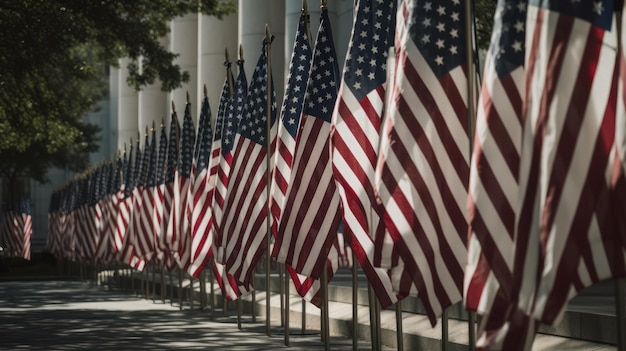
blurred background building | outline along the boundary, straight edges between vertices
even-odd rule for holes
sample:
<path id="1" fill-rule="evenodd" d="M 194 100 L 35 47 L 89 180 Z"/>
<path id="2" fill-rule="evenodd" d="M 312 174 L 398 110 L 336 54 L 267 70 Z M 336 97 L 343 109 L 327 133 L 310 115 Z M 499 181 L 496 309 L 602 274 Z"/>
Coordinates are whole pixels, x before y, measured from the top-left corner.
<path id="1" fill-rule="evenodd" d="M 130 60 L 120 59 L 118 68 L 110 66 L 105 73 L 109 80 L 109 92 L 91 113 L 84 117 L 87 122 L 98 125 L 102 129 L 99 152 L 90 154 L 91 165 L 112 157 L 130 141 L 131 137 L 136 140 L 138 132 L 144 133 L 146 126 L 151 126 L 153 122 L 159 126 L 163 117 L 168 127 L 171 113 L 171 101 L 175 103 L 180 118 L 184 109 L 187 91 L 190 95 L 194 121 L 196 126 L 204 85 L 206 85 L 212 112 L 215 113 L 225 75 L 224 60 L 224 48 L 228 49 L 231 61 L 235 63 L 238 58 L 239 44 L 243 47 L 246 74 L 249 81 L 261 51 L 267 23 L 275 38 L 271 48 L 271 58 L 273 74 L 279 107 L 281 106 L 289 61 L 293 47 L 293 43 L 302 5 L 302 0 L 238 0 L 238 13 L 220 19 L 198 14 L 189 14 L 170 22 L 170 35 L 162 39 L 163 44 L 179 55 L 176 62 L 182 70 L 190 73 L 190 81 L 172 92 L 162 92 L 158 82 L 137 92 L 126 83 L 128 75 L 127 65 Z M 45 248 L 47 237 L 47 216 L 51 193 L 74 175 L 70 172 L 60 169 L 54 169 L 47 174 L 51 182 L 46 185 L 23 179 L 24 194 L 30 194 L 32 200 L 33 230 L 32 244 L 33 250 L 41 250 Z M 340 69 L 343 65 L 351 34 L 354 6 L 354 0 L 335 0 L 327 2 Z M 314 42 L 319 24 L 320 12 L 320 2 L 309 0 L 308 5 L 310 16 L 310 31 Z M 233 64 L 233 75 L 237 75 L 236 64 Z"/>

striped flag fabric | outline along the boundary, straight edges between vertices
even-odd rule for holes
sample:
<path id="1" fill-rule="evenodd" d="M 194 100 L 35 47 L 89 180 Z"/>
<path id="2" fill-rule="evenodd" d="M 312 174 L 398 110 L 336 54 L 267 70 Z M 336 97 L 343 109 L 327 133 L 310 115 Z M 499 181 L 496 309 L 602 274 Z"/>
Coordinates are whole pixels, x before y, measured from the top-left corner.
<path id="1" fill-rule="evenodd" d="M 239 73 L 234 88 L 233 96 L 228 104 L 225 112 L 221 137 L 221 156 L 218 169 L 215 189 L 213 206 L 214 226 L 215 257 L 217 262 L 221 264 L 225 264 L 223 234 L 220 226 L 222 222 L 224 206 L 231 173 L 234 143 L 236 133 L 237 133 L 239 122 L 241 120 L 246 101 L 247 91 L 247 82 L 243 60 L 238 60 Z"/>
<path id="2" fill-rule="evenodd" d="M 525 87 L 524 74 L 526 6 L 515 1 L 499 0 L 495 14 L 493 32 L 484 68 L 482 88 L 477 107 L 477 116 L 472 157 L 471 161 L 468 200 L 468 221 L 469 225 L 468 256 L 464 281 L 464 302 L 467 309 L 482 316 L 478 331 L 478 346 L 482 347 L 492 333 L 502 327 L 506 317 L 505 310 L 510 299 L 513 265 L 512 261 L 518 193 L 518 179 L 520 158 Z"/>
<path id="3" fill-rule="evenodd" d="M 209 163 L 211 160 L 211 151 L 213 134 L 211 124 L 211 114 L 208 97 L 205 95 L 202 102 L 199 121 L 198 134 L 196 140 L 195 157 L 195 174 L 193 178 L 193 182 L 190 188 L 190 195 L 188 201 L 192 203 L 190 223 L 191 231 L 191 261 L 188 269 L 188 273 L 195 277 L 198 277 L 207 264 L 212 252 L 212 238 L 213 234 L 211 231 L 212 224 L 211 201 L 213 198 L 213 189 L 209 183 Z"/>
<path id="4" fill-rule="evenodd" d="M 272 224 L 272 234 L 276 237 L 277 228 L 284 205 L 286 192 L 290 183 L 297 136 L 311 64 L 312 52 L 306 27 L 307 13 L 303 10 L 300 16 L 299 23 L 296 33 L 293 51 L 289 67 L 289 73 L 281 110 L 281 116 L 277 135 L 276 150 L 271 189 L 271 210 L 273 219 Z"/>
<path id="5" fill-rule="evenodd" d="M 134 254 L 141 259 L 147 262 L 151 260 L 153 247 L 150 244 L 152 207 L 152 192 L 150 191 L 149 176 L 152 175 L 150 168 L 154 165 L 156 156 L 153 143 L 155 139 L 154 135 L 146 128 L 145 138 L 142 158 L 136 181 L 136 186 L 134 190 L 133 205 L 133 213 L 129 230 L 130 244 L 133 246 Z"/>
<path id="6" fill-rule="evenodd" d="M 118 199 L 117 207 L 115 231 L 115 239 L 114 241 L 116 250 L 119 252 L 123 249 L 124 238 L 128 228 L 130 217 L 130 205 L 132 202 L 131 194 L 133 162 L 132 163 L 133 151 L 132 139 L 128 154 L 125 148 L 123 157 L 122 182 L 120 189 L 121 195 Z"/>
<path id="7" fill-rule="evenodd" d="M 139 215 L 139 209 L 135 206 L 136 198 L 139 197 L 139 192 L 137 189 L 141 177 L 144 155 L 140 147 L 139 136 L 136 143 L 136 149 L 134 162 L 131 162 L 129 155 L 129 169 L 127 182 L 125 188 L 125 204 L 119 207 L 120 213 L 118 217 L 118 229 L 125 229 L 121 251 L 121 261 L 136 269 L 141 270 L 145 267 L 146 261 L 136 255 L 132 237 L 133 233 L 133 225 L 134 217 Z M 124 224 L 126 210 L 128 210 L 128 222 Z"/>
<path id="8" fill-rule="evenodd" d="M 213 245 L 215 248 L 215 239 L 218 233 L 216 233 L 215 215 L 214 210 L 216 207 L 215 203 L 218 174 L 222 160 L 222 137 L 228 112 L 229 104 L 232 98 L 234 87 L 230 86 L 234 83 L 230 61 L 225 61 L 226 73 L 226 77 L 224 81 L 217 112 L 215 127 L 211 149 L 211 157 L 208 183 L 207 187 L 213 191 L 210 204 L 213 218 L 210 230 L 210 234 L 214 242 Z M 233 276 L 228 273 L 224 265 L 213 259 L 212 268 L 223 295 L 229 301 L 233 301 L 244 294 L 253 290 L 250 285 L 245 286 L 237 283 Z"/>
<path id="9" fill-rule="evenodd" d="M 293 50 L 289 67 L 289 73 L 281 110 L 281 116 L 278 131 L 270 197 L 270 208 L 272 216 L 272 236 L 276 238 L 280 216 L 283 210 L 287 190 L 290 183 L 297 136 L 299 127 L 312 58 L 312 52 L 306 27 L 308 13 L 304 9 L 301 13 L 295 37 Z M 297 292 L 308 301 L 318 305 L 321 301 L 319 294 L 320 285 L 319 281 L 297 273 L 291 266 L 287 265 L 288 271 L 294 283 Z M 274 249 L 278 247 L 274 245 L 271 256 L 275 256 Z"/>
<path id="10" fill-rule="evenodd" d="M 224 249 L 224 262 L 227 272 L 231 274 L 238 283 L 246 286 L 251 284 L 253 271 L 257 262 L 263 254 L 267 244 L 266 237 L 268 233 L 266 224 L 267 216 L 266 204 L 268 200 L 266 190 L 269 185 L 266 180 L 267 160 L 271 155 L 267 148 L 267 107 L 268 71 L 266 54 L 264 46 L 254 72 L 237 132 L 233 141 L 231 172 L 229 179 L 220 227 Z M 270 127 L 274 125 L 276 112 L 275 93 L 272 84 L 270 88 L 272 96 L 270 116 Z M 269 145 L 275 144 L 271 139 Z"/>
<path id="11" fill-rule="evenodd" d="M 618 98 L 618 57 L 615 49 L 618 45 L 617 26 L 613 1 L 583 1 L 575 3 L 557 3 L 539 1 L 528 5 L 526 35 L 526 74 L 527 90 L 519 176 L 519 201 L 513 262 L 512 299 L 507 323 L 492 339 L 491 345 L 517 350 L 530 350 L 539 323 L 553 324 L 559 321 L 567 301 L 583 288 L 613 275 L 612 266 L 621 261 L 620 271 L 623 275 L 623 251 L 616 256 L 612 245 L 621 242 L 614 239 L 615 232 L 608 192 L 608 178 L 615 135 L 615 111 Z"/>
<path id="12" fill-rule="evenodd" d="M 288 264 L 297 272 L 315 279 L 320 278 L 327 261 L 331 247 L 337 239 L 337 232 L 341 218 L 339 196 L 332 173 L 332 165 L 330 157 L 330 123 L 334 105 L 337 97 L 337 85 L 339 74 L 327 9 L 323 8 L 304 100 L 293 160 L 293 169 L 285 197 L 285 204 L 281 215 L 273 251 L 278 261 Z M 329 277 L 335 273 L 331 271 Z"/>
<path id="13" fill-rule="evenodd" d="M 164 177 L 164 183 L 159 185 L 159 190 L 162 194 L 163 198 L 163 214 L 161 222 L 161 227 L 159 241 L 159 251 L 163 252 L 163 258 L 165 267 L 170 270 L 177 266 L 175 255 L 176 250 L 175 245 L 178 241 L 177 233 L 173 231 L 168 230 L 174 199 L 174 190 L 177 166 L 178 164 L 180 136 L 181 132 L 179 123 L 176 111 L 173 111 L 171 115 L 166 161 L 166 167 Z"/>
<path id="14" fill-rule="evenodd" d="M 2 245 L 8 253 L 30 260 L 31 256 L 31 238 L 33 230 L 32 216 L 31 212 L 30 199 L 21 197 L 16 204 L 5 210 L 4 223 L 2 233 Z"/>
<path id="15" fill-rule="evenodd" d="M 387 65 L 390 48 L 393 43 L 393 31 L 395 14 L 395 1 L 383 2 L 371 0 L 359 0 L 356 5 L 352 34 L 338 98 L 333 115 L 332 151 L 333 172 L 342 203 L 342 210 L 345 235 L 382 306 L 388 306 L 398 301 L 386 268 L 380 268 L 380 256 L 376 256 L 374 239 L 383 239 L 385 235 L 375 235 L 382 221 L 377 213 L 373 210 L 377 204 L 375 188 L 375 173 L 378 156 L 379 136 L 385 104 L 388 72 L 391 68 Z"/>
<path id="16" fill-rule="evenodd" d="M 191 253 L 191 234 L 189 224 L 190 209 L 188 205 L 189 188 L 193 180 L 192 175 L 193 152 L 195 141 L 195 129 L 191 113 L 191 105 L 188 101 L 185 108 L 178 160 L 175 173 L 173 199 L 166 236 L 177 239 L 172 242 L 175 259 L 180 269 L 187 270 L 190 263 Z"/>
<path id="17" fill-rule="evenodd" d="M 96 250 L 96 258 L 99 263 L 108 264 L 114 262 L 116 251 L 114 245 L 114 233 L 112 230 L 114 222 L 116 210 L 115 206 L 117 203 L 115 197 L 118 193 L 113 190 L 116 179 L 116 174 L 119 159 L 116 161 L 109 161 L 107 164 L 103 165 L 104 173 L 100 183 L 100 204 L 102 211 L 101 233 Z"/>
<path id="18" fill-rule="evenodd" d="M 171 255 L 169 251 L 164 250 L 162 243 L 164 235 L 164 227 L 163 222 L 165 214 L 165 182 L 167 163 L 167 153 L 169 145 L 164 121 L 162 121 L 161 128 L 156 165 L 155 184 L 153 191 L 155 204 L 154 203 L 153 221 L 155 226 L 154 229 L 154 248 L 156 259 L 162 264 L 166 258 Z"/>
<path id="19" fill-rule="evenodd" d="M 404 263 L 404 274 L 411 279 L 433 325 L 443 310 L 461 299 L 466 255 L 467 222 L 465 214 L 469 174 L 469 143 L 468 130 L 466 58 L 465 36 L 463 28 L 464 5 L 457 1 L 440 1 L 436 3 L 403 2 L 397 13 L 395 74 L 391 91 L 390 104 L 383 129 L 379 158 L 377 188 L 380 195 L 385 226 L 393 240 L 394 248 Z"/>

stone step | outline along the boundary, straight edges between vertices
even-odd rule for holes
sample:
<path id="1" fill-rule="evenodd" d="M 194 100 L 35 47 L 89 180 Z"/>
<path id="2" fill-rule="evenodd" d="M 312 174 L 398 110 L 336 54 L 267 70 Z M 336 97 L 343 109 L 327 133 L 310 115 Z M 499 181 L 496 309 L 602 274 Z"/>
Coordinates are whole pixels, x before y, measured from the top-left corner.
<path id="1" fill-rule="evenodd" d="M 553 327 L 541 327 L 533 345 L 533 350 L 617 350 L 616 343 L 617 331 L 614 305 L 611 303 L 610 284 L 606 283 L 583 293 L 569 304 L 561 323 Z M 402 327 L 404 348 L 409 350 L 413 349 L 434 350 L 441 348 L 441 319 L 433 329 L 417 298 L 410 297 L 402 301 Z M 340 272 L 329 286 L 329 322 L 331 335 L 352 337 L 352 298 L 351 275 Z M 294 333 L 302 330 L 302 316 L 304 307 L 306 333 L 320 331 L 320 309 L 309 303 L 304 304 L 292 285 L 290 291 L 289 308 L 290 312 L 289 325 Z M 448 309 L 448 350 L 469 350 L 467 314 L 459 303 Z M 242 306 L 244 314 L 251 316 L 253 309 L 255 316 L 266 318 L 265 274 L 257 274 L 255 278 L 256 293 L 254 302 L 252 293 L 242 297 Z M 359 340 L 371 341 L 367 285 L 364 277 L 358 277 L 358 336 Z M 381 336 L 382 344 L 393 349 L 397 347 L 396 312 L 393 308 L 381 310 Z M 201 300 L 199 282 L 185 277 L 183 284 L 183 292 L 184 300 L 182 308 L 199 308 Z M 281 325 L 279 274 L 271 274 L 270 312 L 273 323 Z M 149 274 L 134 273 L 135 288 L 140 288 L 142 279 L 155 282 L 157 296 L 160 292 L 160 273 L 153 276 Z M 178 303 L 178 275 L 174 274 L 173 281 L 174 287 L 171 291 L 169 276 L 165 278 L 166 294 L 173 292 L 174 296 L 172 303 Z M 224 303 L 218 284 L 213 283 L 215 308 L 221 309 Z M 130 286 L 130 279 L 122 275 L 123 281 L 117 281 L 125 286 Z M 210 284 L 206 283 L 206 291 L 206 302 L 209 298 Z M 236 309 L 236 302 L 229 302 L 227 309 Z M 189 300 L 189 293 L 193 284 L 193 299 Z"/>

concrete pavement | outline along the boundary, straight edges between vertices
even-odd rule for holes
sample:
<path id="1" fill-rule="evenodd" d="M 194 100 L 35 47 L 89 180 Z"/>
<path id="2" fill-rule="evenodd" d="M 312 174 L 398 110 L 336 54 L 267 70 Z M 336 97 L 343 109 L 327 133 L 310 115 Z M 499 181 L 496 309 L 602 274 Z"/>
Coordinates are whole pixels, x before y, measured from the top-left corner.
<path id="1" fill-rule="evenodd" d="M 324 350 L 324 345 L 320 340 L 320 335 L 314 331 L 301 335 L 299 330 L 292 330 L 290 337 L 290 347 L 284 346 L 282 330 L 279 325 L 273 326 L 272 337 L 267 337 L 263 318 L 254 323 L 244 317 L 243 330 L 237 330 L 236 315 L 218 316 L 213 320 L 208 312 L 196 309 L 179 311 L 179 307 L 143 299 L 83 283 L 71 281 L 0 281 L 0 350 L 232 350 Z M 352 350 L 352 340 L 344 337 L 331 337 L 331 350 Z M 360 342 L 359 349 L 370 350 L 370 343 Z"/>

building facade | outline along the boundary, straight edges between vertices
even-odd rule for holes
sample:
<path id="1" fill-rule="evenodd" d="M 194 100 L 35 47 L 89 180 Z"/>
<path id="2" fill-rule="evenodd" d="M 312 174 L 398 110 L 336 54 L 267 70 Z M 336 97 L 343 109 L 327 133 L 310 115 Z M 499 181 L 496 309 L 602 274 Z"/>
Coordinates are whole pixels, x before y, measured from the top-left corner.
<path id="1" fill-rule="evenodd" d="M 279 107 L 281 105 L 294 38 L 302 6 L 302 0 L 238 0 L 238 13 L 219 19 L 199 14 L 191 14 L 178 18 L 170 23 L 170 35 L 160 40 L 172 51 L 179 55 L 175 63 L 190 74 L 190 81 L 172 92 L 162 92 L 159 81 L 137 92 L 126 83 L 129 59 L 120 59 L 118 68 L 109 68 L 109 93 L 96 110 L 85 117 L 87 122 L 101 126 L 100 150 L 90 155 L 90 163 L 94 164 L 112 157 L 140 133 L 143 135 L 147 126 L 160 125 L 162 119 L 169 125 L 173 100 L 180 118 L 184 109 L 187 91 L 190 96 L 194 121 L 197 128 L 199 108 L 205 84 L 213 114 L 215 113 L 225 75 L 224 60 L 224 49 L 228 49 L 232 63 L 238 59 L 239 45 L 243 48 L 246 76 L 250 79 L 262 49 L 266 23 L 274 37 L 271 49 L 271 59 L 274 83 Z M 48 173 L 49 184 L 30 183 L 30 192 L 32 201 L 33 227 L 32 250 L 44 250 L 47 239 L 47 216 L 51 193 L 74 175 L 70 171 L 54 169 Z M 351 34 L 354 6 L 354 0 L 335 0 L 327 2 L 339 64 L 343 65 Z M 314 42 L 319 24 L 320 12 L 320 2 L 309 0 L 310 31 Z M 233 74 L 237 75 L 237 68 L 233 64 Z"/>

